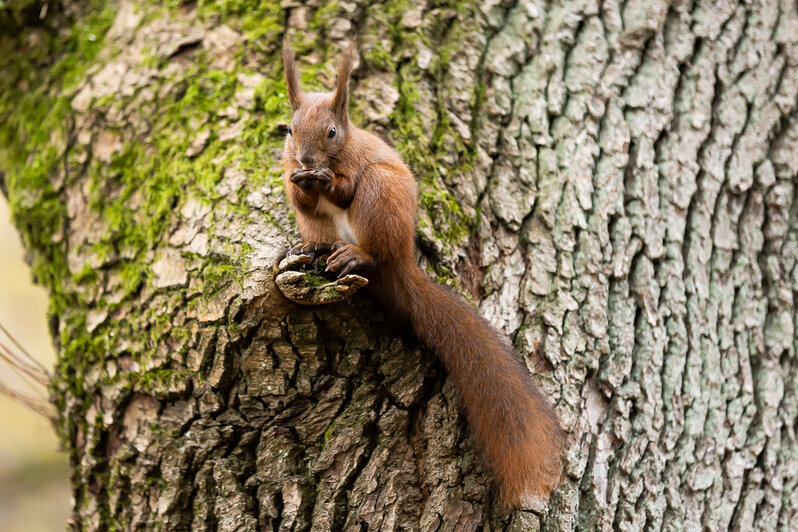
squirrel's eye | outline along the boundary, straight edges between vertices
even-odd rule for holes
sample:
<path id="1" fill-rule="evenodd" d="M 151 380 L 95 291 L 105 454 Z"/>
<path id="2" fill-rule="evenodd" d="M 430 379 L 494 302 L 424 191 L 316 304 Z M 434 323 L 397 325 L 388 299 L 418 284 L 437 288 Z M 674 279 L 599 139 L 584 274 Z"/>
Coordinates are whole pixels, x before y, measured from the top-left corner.
<path id="1" fill-rule="evenodd" d="M 292 127 L 293 126 L 289 125 L 287 130 L 289 135 L 292 135 Z"/>
<path id="2" fill-rule="evenodd" d="M 332 138 L 335 137 L 336 133 L 336 131 L 334 127 L 331 127 L 328 133 L 328 138 Z"/>

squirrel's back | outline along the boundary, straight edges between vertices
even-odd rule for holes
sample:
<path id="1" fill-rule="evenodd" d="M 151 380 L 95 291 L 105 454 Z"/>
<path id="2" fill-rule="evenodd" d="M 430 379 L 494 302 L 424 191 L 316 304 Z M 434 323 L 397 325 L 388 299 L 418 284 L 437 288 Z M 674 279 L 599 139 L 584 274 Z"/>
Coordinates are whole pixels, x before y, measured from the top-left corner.
<path id="1" fill-rule="evenodd" d="M 400 153 L 379 135 L 349 124 L 350 136 L 343 153 L 336 162 L 340 165 L 356 167 L 362 170 L 371 165 L 386 165 L 402 170 L 401 174 L 410 179 L 415 179 L 412 173 L 404 162 Z"/>

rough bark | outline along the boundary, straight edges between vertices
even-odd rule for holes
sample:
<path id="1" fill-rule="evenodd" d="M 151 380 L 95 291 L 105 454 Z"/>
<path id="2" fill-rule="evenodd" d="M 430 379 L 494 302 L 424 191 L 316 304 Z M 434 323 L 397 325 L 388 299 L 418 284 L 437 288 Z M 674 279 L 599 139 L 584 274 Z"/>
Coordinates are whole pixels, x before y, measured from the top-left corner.
<path id="1" fill-rule="evenodd" d="M 532 530 L 790 530 L 798 520 L 798 362 L 796 358 L 798 103 L 798 11 L 795 2 L 576 2 L 492 1 L 283 3 L 280 7 L 233 0 L 192 4 L 56 5 L 59 18 L 0 38 L 0 166 L 6 191 L 37 277 L 51 292 L 51 327 L 61 354 L 52 390 L 71 463 L 75 529 L 258 530 Z M 279 180 L 279 152 L 288 112 L 277 54 L 286 34 L 299 53 L 305 83 L 330 87 L 336 57 L 353 36 L 362 50 L 353 88 L 354 119 L 394 141 L 420 179 L 419 259 L 435 277 L 467 291 L 481 312 L 508 335 L 554 404 L 570 439 L 566 477 L 549 503 L 505 514 L 473 453 L 454 391 L 434 357 L 362 295 L 335 305 L 304 309 L 278 297 L 271 268 L 297 237 Z"/>

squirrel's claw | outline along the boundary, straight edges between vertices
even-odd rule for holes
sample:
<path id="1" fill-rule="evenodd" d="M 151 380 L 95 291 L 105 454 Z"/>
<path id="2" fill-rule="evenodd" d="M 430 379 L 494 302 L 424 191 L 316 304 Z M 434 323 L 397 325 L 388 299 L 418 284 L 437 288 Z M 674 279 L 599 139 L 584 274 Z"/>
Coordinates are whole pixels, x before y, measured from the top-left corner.
<path id="1" fill-rule="evenodd" d="M 325 271 L 337 272 L 341 278 L 355 270 L 366 270 L 371 269 L 374 265 L 373 259 L 366 252 L 350 243 L 337 242 L 332 245 L 333 253 L 328 259 Z"/>

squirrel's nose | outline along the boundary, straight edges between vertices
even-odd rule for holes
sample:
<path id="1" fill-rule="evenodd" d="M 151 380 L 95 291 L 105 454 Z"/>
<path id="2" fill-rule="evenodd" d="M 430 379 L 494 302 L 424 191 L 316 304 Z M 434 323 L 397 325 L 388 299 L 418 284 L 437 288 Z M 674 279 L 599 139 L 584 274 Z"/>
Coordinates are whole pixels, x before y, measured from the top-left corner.
<path id="1" fill-rule="evenodd" d="M 315 162 L 315 158 L 307 153 L 300 153 L 297 158 L 300 164 L 306 167 L 313 167 Z"/>

